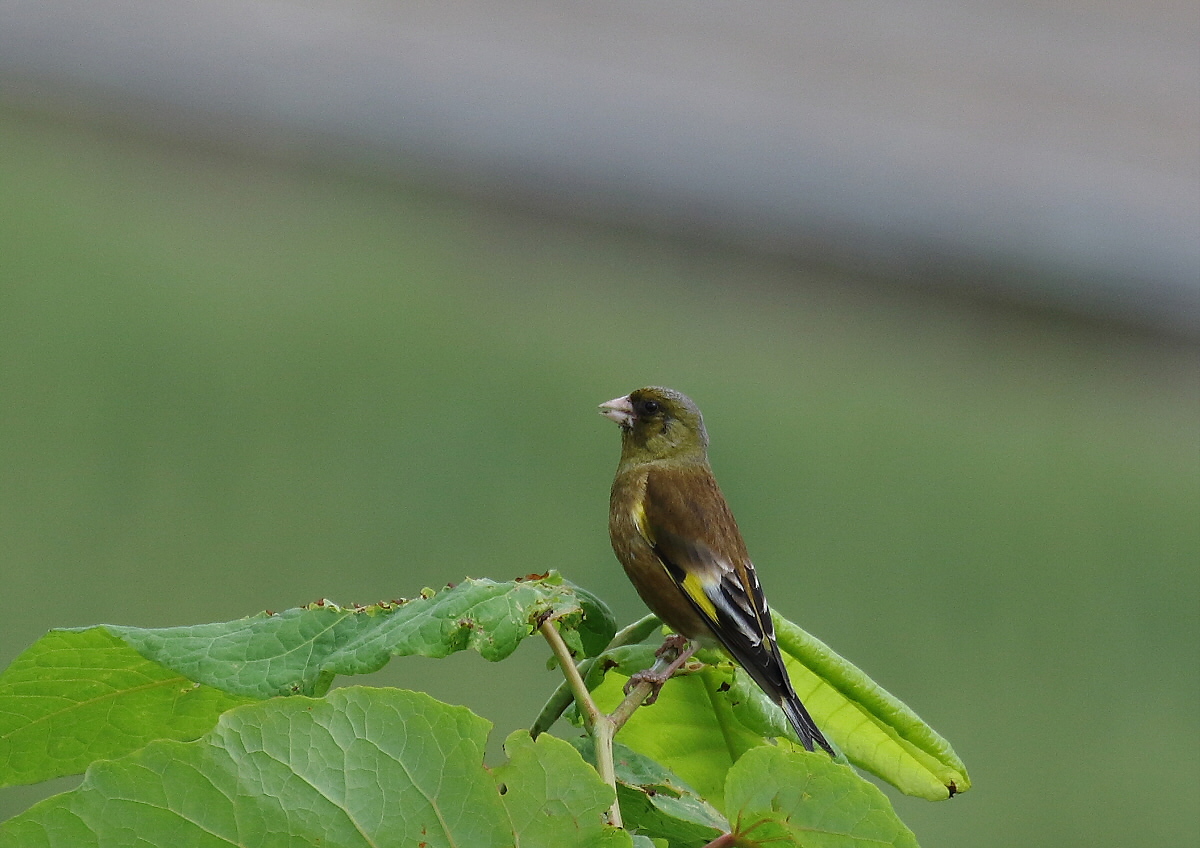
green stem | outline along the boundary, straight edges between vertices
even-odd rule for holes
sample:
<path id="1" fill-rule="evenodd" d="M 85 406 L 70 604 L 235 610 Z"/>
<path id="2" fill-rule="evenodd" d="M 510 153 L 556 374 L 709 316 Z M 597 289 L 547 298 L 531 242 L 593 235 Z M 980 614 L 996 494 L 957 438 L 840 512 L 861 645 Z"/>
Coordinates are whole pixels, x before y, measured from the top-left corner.
<path id="1" fill-rule="evenodd" d="M 573 700 L 578 704 L 586 728 L 590 731 L 597 719 L 603 716 L 591 697 L 579 669 L 576 665 L 568 647 L 551 619 L 540 624 L 540 629 L 558 660 L 566 679 L 565 683 L 572 695 Z"/>
<path id="2" fill-rule="evenodd" d="M 539 713 L 530 730 L 531 736 L 535 738 L 555 723 L 574 700 L 574 694 L 569 680 L 565 680 L 549 698 Z M 643 641 L 661 625 L 659 619 L 651 614 L 621 629 L 609 643 L 606 650 L 629 644 L 635 644 Z M 578 666 L 578 671 L 582 678 L 586 679 L 593 665 L 600 657 L 583 660 Z"/>
<path id="3" fill-rule="evenodd" d="M 617 796 L 613 742 L 616 728 L 611 720 L 605 716 L 600 716 L 592 728 L 592 734 L 597 770 L 603 780 L 611 786 L 614 792 L 614 798 L 608 814 L 608 823 L 616 827 L 623 827 L 622 814 Z"/>
<path id="4" fill-rule="evenodd" d="M 614 800 L 607 815 L 609 823 L 617 827 L 623 826 L 619 803 L 616 799 L 616 781 L 613 742 L 616 733 L 653 691 L 655 684 L 646 680 L 634 687 L 611 715 L 605 716 L 596 705 L 586 685 L 585 678 L 595 661 L 604 655 L 586 660 L 576 665 L 568 647 L 552 620 L 545 620 L 539 627 L 563 669 L 565 680 L 543 708 L 530 731 L 535 738 L 557 720 L 573 699 L 577 703 L 586 729 L 592 738 L 598 775 L 614 790 Z M 642 641 L 661 623 L 652 614 L 628 626 L 616 634 L 605 650 Z M 651 673 L 665 673 L 673 661 L 660 657 L 651 669 Z"/>
<path id="5" fill-rule="evenodd" d="M 648 681 L 643 681 L 629 691 L 625 698 L 608 717 L 614 725 L 614 732 L 622 727 L 632 715 L 645 701 L 658 684 Z M 666 657 L 660 657 L 649 670 L 649 674 L 660 676 L 666 672 L 674 661 Z"/>
<path id="6" fill-rule="evenodd" d="M 624 827 L 616 792 L 616 780 L 612 746 L 616 728 L 611 720 L 600 711 L 592 698 L 567 646 L 552 620 L 541 623 L 540 629 L 560 663 L 576 702 L 579 706 L 586 727 L 593 740 L 597 770 L 600 776 L 613 790 L 614 796 L 608 815 L 609 824 L 618 827 Z"/>

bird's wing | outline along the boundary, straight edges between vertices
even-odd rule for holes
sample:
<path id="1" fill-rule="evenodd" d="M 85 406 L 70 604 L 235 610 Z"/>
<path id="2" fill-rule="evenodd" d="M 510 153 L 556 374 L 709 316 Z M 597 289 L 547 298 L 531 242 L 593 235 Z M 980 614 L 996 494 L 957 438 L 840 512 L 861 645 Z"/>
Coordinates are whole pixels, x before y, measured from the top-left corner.
<path id="1" fill-rule="evenodd" d="M 781 706 L 805 748 L 813 751 L 814 742 L 833 755 L 833 750 L 792 688 L 775 637 L 769 609 L 733 517 L 709 469 L 695 467 L 683 469 L 652 469 L 648 475 L 638 522 L 639 529 L 676 585 L 719 642 L 767 694 Z"/>
<path id="2" fill-rule="evenodd" d="M 648 475 L 643 505 L 643 531 L 665 568 L 726 650 L 771 694 L 790 689 L 778 650 L 768 606 L 752 567 L 739 531 L 711 472 L 703 468 L 653 469 Z"/>

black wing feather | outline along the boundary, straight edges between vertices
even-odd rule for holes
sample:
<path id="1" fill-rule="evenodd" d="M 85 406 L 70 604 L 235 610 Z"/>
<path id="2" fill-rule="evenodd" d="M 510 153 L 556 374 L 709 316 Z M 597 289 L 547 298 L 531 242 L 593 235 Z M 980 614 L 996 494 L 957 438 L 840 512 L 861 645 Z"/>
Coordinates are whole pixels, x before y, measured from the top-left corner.
<path id="1" fill-rule="evenodd" d="M 657 529 L 654 547 L 655 553 L 680 584 L 689 572 L 719 576 L 718 580 L 702 580 L 706 595 L 716 612 L 716 617 L 687 592 L 683 592 L 698 614 L 707 621 L 714 636 L 765 692 L 781 706 L 806 749 L 812 751 L 814 742 L 833 755 L 833 750 L 792 688 L 775 639 L 773 624 L 766 601 L 753 569 L 733 567 L 700 541 L 678 537 L 665 529 Z M 684 569 L 681 562 L 687 562 L 689 567 Z"/>

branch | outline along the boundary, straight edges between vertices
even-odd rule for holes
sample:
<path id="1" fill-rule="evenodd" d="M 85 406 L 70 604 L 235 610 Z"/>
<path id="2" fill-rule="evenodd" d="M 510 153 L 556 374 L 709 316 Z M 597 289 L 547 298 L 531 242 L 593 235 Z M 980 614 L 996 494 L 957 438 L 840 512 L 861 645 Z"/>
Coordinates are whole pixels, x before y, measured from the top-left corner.
<path id="1" fill-rule="evenodd" d="M 608 814 L 609 823 L 618 827 L 623 826 L 619 804 L 616 798 L 616 782 L 613 743 L 615 734 L 661 683 L 648 679 L 637 684 L 609 717 L 604 715 L 595 703 L 586 685 L 585 676 L 597 659 L 602 659 L 604 655 L 586 660 L 576 665 L 568 647 L 552 620 L 545 620 L 539 627 L 563 669 L 565 680 L 543 708 L 531 729 L 531 735 L 535 737 L 556 721 L 573 699 L 577 703 L 586 729 L 593 740 L 597 773 L 614 790 L 614 800 Z M 643 641 L 660 623 L 656 616 L 650 615 L 626 627 L 616 634 L 605 650 Z M 674 670 L 674 661 L 660 656 L 647 676 L 663 677 Z"/>
<path id="2" fill-rule="evenodd" d="M 545 620 L 540 626 L 540 630 L 546 639 L 559 662 L 566 678 L 565 684 L 579 708 L 586 728 L 591 731 L 593 726 L 603 715 L 594 702 L 568 647 L 555 626 L 553 620 Z"/>
<path id="3" fill-rule="evenodd" d="M 562 638 L 552 620 L 546 620 L 540 625 L 540 629 L 560 663 L 576 702 L 579 706 L 586 727 L 593 739 L 597 771 L 602 779 L 613 789 L 614 797 L 608 815 L 609 824 L 623 828 L 622 816 L 616 794 L 615 764 L 613 759 L 612 744 L 615 727 L 612 721 L 599 710 L 591 696 L 565 642 Z"/>
<path id="4" fill-rule="evenodd" d="M 565 680 L 549 698 L 539 713 L 530 730 L 531 737 L 535 738 L 554 724 L 575 699 L 569 679 Z M 605 650 L 642 642 L 661 624 L 657 616 L 649 615 L 620 630 L 609 643 Z M 602 652 L 600 656 L 584 660 L 577 667 L 581 677 L 585 680 L 595 662 L 603 657 Z"/>
<path id="5" fill-rule="evenodd" d="M 674 671 L 675 660 L 660 656 L 656 662 L 644 675 L 645 679 L 629 690 L 625 698 L 608 717 L 614 725 L 614 733 L 626 723 L 638 707 L 642 706 L 654 690 L 662 686 L 669 671 Z M 652 678 L 660 678 L 657 682 Z"/>

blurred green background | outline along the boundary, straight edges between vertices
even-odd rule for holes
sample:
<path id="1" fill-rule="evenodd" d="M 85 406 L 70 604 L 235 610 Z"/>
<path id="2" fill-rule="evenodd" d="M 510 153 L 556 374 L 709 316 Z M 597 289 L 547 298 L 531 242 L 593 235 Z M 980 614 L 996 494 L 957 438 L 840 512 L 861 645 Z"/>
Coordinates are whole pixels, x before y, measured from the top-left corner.
<path id="1" fill-rule="evenodd" d="M 501 579 L 553 568 L 605 596 L 625 622 L 643 613 L 608 549 L 605 509 L 619 438 L 595 404 L 649 382 L 690 393 L 707 414 L 715 470 L 739 519 L 773 605 L 865 669 L 950 739 L 971 770 L 973 791 L 944 804 L 892 797 L 924 847 L 1036 845 L 1149 846 L 1194 844 L 1200 821 L 1200 385 L 1195 347 L 1049 317 L 907 295 L 797 270 L 782 260 L 528 216 L 510 209 L 9 112 L 0 113 L 0 483 L 0 665 L 52 628 L 106 622 L 154 626 L 223 620 L 327 597 L 346 604 L 407 595 L 469 575 Z M 529 722 L 557 679 L 545 670 L 546 648 L 531 639 L 512 661 L 490 666 L 475 656 L 391 663 L 377 682 L 425 689 L 494 720 L 498 738 Z M 0 816 L 11 816 L 48 787 L 0 792 Z"/>

